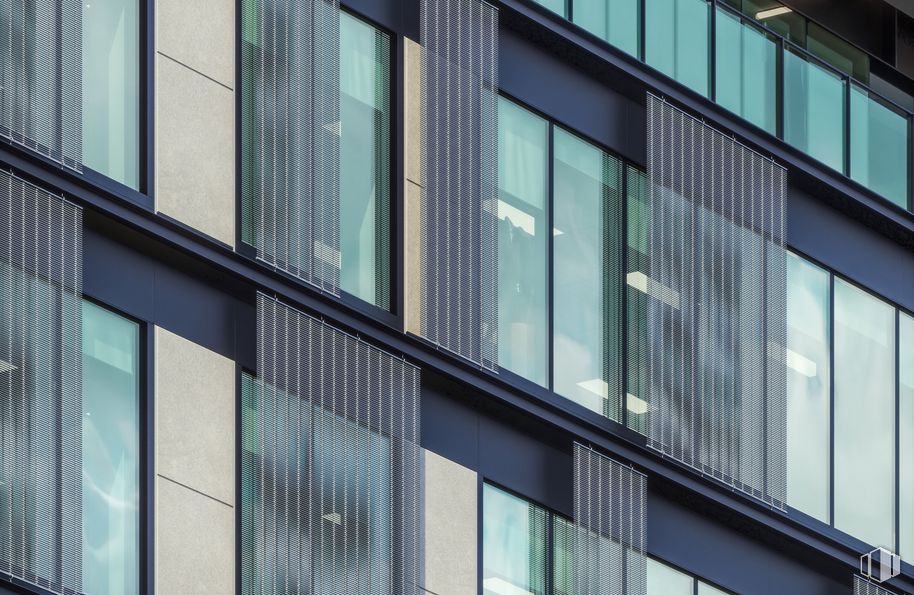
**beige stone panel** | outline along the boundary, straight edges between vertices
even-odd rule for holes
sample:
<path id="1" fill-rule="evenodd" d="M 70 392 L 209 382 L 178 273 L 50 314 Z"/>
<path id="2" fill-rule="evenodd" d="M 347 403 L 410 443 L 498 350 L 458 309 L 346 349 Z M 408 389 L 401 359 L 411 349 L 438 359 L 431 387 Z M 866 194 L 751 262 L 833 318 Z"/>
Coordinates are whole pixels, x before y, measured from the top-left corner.
<path id="1" fill-rule="evenodd" d="M 235 87 L 235 0 L 156 0 L 156 50 L 221 83 L 230 88 Z"/>
<path id="2" fill-rule="evenodd" d="M 231 246 L 235 238 L 235 109 L 233 91 L 160 54 L 156 56 L 157 69 L 156 92 L 156 206 L 158 211 Z"/>
<path id="3" fill-rule="evenodd" d="M 421 336 L 422 332 L 422 305 L 421 234 L 422 230 L 421 219 L 421 187 L 407 180 L 405 184 L 405 214 L 406 220 L 404 245 L 405 258 L 404 275 L 406 287 L 405 296 L 405 323 L 406 331 Z"/>
<path id="4" fill-rule="evenodd" d="M 235 365 L 233 361 L 157 326 L 155 332 L 155 417 L 156 465 L 158 474 L 231 505 L 235 503 L 235 435 L 236 431 L 235 404 L 236 398 Z"/>
<path id="5" fill-rule="evenodd" d="M 476 473 L 434 453 L 426 450 L 425 459 L 426 488 L 425 493 L 425 589 L 438 595 L 474 595 L 477 591 L 477 552 L 478 488 Z"/>
<path id="6" fill-rule="evenodd" d="M 155 584 L 157 593 L 188 595 L 230 594 L 235 592 L 235 512 L 233 508 L 158 476 L 156 489 Z"/>
<path id="7" fill-rule="evenodd" d="M 422 95 L 421 90 L 422 49 L 420 45 L 408 38 L 404 38 L 404 53 L 405 57 L 404 74 L 405 91 L 404 96 L 404 114 L 405 128 L 404 143 L 406 179 L 421 186 L 423 183 L 421 175 L 421 159 L 422 149 L 421 136 L 422 122 L 421 99 Z"/>

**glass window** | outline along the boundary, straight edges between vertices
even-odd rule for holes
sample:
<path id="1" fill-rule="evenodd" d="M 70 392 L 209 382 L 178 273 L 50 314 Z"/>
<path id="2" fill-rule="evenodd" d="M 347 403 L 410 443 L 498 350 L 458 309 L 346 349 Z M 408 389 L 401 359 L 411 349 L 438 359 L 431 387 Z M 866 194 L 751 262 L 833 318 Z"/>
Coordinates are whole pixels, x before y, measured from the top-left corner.
<path id="1" fill-rule="evenodd" d="M 895 326 L 894 308 L 839 278 L 834 280 L 834 359 L 834 407 L 835 527 L 870 544 L 894 550 L 895 468 Z"/>
<path id="2" fill-rule="evenodd" d="M 344 291 L 384 309 L 389 309 L 389 219 L 390 215 L 389 150 L 390 137 L 389 68 L 390 41 L 388 36 L 349 14 L 341 12 L 341 59 L 340 98 L 341 123 L 340 202 L 341 224 L 340 236 L 341 266 L 340 288 Z"/>
<path id="3" fill-rule="evenodd" d="M 619 368 L 619 344 L 616 331 L 621 312 L 618 278 L 621 273 L 619 264 L 620 214 L 621 165 L 618 160 L 592 145 L 556 127 L 554 133 L 554 161 L 553 298 L 554 391 L 618 422 L 621 391 L 620 381 L 614 379 Z"/>
<path id="4" fill-rule="evenodd" d="M 546 511 L 526 501 L 486 484 L 483 496 L 483 592 L 487 595 L 512 595 L 519 593 L 534 595 L 546 595 Z"/>
<path id="5" fill-rule="evenodd" d="M 140 452 L 139 425 L 139 328 L 137 324 L 114 313 L 91 303 L 84 301 L 83 310 L 83 510 L 83 584 L 85 592 L 94 595 L 139 593 L 139 474 Z"/>
<path id="6" fill-rule="evenodd" d="M 908 122 L 906 117 L 878 100 L 869 96 L 868 92 L 854 85 L 851 89 L 850 106 L 851 177 L 857 181 L 902 207 L 907 207 L 909 148 Z"/>
<path id="7" fill-rule="evenodd" d="M 535 2 L 564 17 L 568 17 L 567 16 L 566 0 L 534 0 Z"/>
<path id="8" fill-rule="evenodd" d="M 867 84 L 869 79 L 869 58 L 866 53 L 837 36 L 814 22 L 808 21 L 807 26 L 806 48 L 814 55 L 820 58 L 843 72 L 853 76 L 858 80 Z"/>
<path id="9" fill-rule="evenodd" d="M 499 288 L 499 365 L 504 368 L 542 385 L 547 382 L 547 234 L 550 230 L 547 220 L 548 138 L 548 123 L 543 119 L 501 97 L 499 103 L 498 212 Z"/>
<path id="10" fill-rule="evenodd" d="M 787 441 L 788 463 L 787 470 L 788 504 L 793 507 L 825 522 L 829 522 L 830 464 L 830 408 L 829 273 L 793 254 L 787 254 L 788 290 L 787 304 L 788 342 L 786 355 L 788 400 L 787 405 Z"/>
<path id="11" fill-rule="evenodd" d="M 638 57 L 640 52 L 640 0 L 574 0 L 573 20 L 576 24 L 618 48 L 633 56 Z"/>
<path id="12" fill-rule="evenodd" d="M 654 559 L 647 558 L 647 595 L 693 595 L 694 589 L 694 579 L 690 576 Z"/>
<path id="13" fill-rule="evenodd" d="M 899 554 L 905 559 L 910 559 L 914 554 L 914 318 L 901 312 L 899 323 L 899 417 L 900 437 L 899 435 L 900 469 L 899 485 L 900 495 L 900 541 Z"/>
<path id="14" fill-rule="evenodd" d="M 846 82 L 835 73 L 791 51 L 784 51 L 784 139 L 792 145 L 836 170 L 844 172 L 844 144 L 845 126 L 844 119 Z"/>
<path id="15" fill-rule="evenodd" d="M 628 424 L 633 430 L 646 434 L 648 427 L 648 416 L 650 408 L 647 401 L 649 397 L 647 363 L 650 355 L 647 340 L 647 322 L 649 299 L 646 289 L 645 280 L 650 278 L 650 259 L 648 254 L 649 238 L 649 203 L 648 180 L 645 173 L 633 167 L 627 167 L 627 265 L 626 278 L 628 351 L 626 355 L 628 379 L 626 402 Z"/>
<path id="16" fill-rule="evenodd" d="M 83 41 L 82 72 L 83 119 L 82 124 L 84 165 L 134 189 L 139 189 L 140 153 L 139 116 L 139 4 L 138 0 L 107 0 L 103 2 L 83 2 L 82 37 Z"/>
<path id="17" fill-rule="evenodd" d="M 698 595 L 729 595 L 724 591 L 708 584 L 700 581 L 698 581 Z"/>
<path id="18" fill-rule="evenodd" d="M 710 9 L 707 0 L 645 0 L 645 63 L 701 94 L 707 96 L 709 91 L 709 61 Z"/>
<path id="19" fill-rule="evenodd" d="M 777 47 L 773 39 L 754 27 L 742 23 L 740 18 L 722 8 L 718 8 L 716 22 L 716 102 L 772 134 L 776 134 Z"/>

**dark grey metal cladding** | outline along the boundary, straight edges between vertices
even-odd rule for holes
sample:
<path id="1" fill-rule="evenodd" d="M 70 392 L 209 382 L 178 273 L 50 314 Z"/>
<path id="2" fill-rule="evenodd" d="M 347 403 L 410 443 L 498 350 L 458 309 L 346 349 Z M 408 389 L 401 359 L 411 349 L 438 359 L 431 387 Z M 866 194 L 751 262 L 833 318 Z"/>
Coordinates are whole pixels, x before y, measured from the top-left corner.
<path id="1" fill-rule="evenodd" d="M 8 173 L 0 172 L 0 285 L 0 572 L 59 594 L 81 593 L 82 543 L 82 209 Z"/>
<path id="2" fill-rule="evenodd" d="M 648 174 L 650 178 L 649 271 L 643 271 L 642 291 L 649 295 L 647 330 L 650 397 L 649 443 L 659 451 L 781 509 L 786 502 L 786 318 L 785 169 L 654 95 L 648 95 Z"/>
<path id="3" fill-rule="evenodd" d="M 421 211 L 422 335 L 437 345 L 492 370 L 497 370 L 497 221 L 497 65 L 498 9 L 480 0 L 423 0 L 421 8 L 422 77 L 422 190 Z"/>

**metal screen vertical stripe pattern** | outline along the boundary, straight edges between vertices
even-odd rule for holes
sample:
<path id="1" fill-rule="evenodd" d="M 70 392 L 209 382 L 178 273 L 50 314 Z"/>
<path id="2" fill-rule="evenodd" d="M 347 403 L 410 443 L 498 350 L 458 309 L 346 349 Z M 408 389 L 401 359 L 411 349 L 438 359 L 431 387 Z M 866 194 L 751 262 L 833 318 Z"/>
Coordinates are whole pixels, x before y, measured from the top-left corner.
<path id="1" fill-rule="evenodd" d="M 81 375 L 82 341 L 81 323 L 82 291 L 82 211 L 77 207 L 6 172 L 0 173 L 0 573 L 41 587 L 55 593 L 81 594 L 82 538 L 82 396 Z"/>
<path id="2" fill-rule="evenodd" d="M 257 305 L 258 338 L 257 342 L 258 378 L 247 387 L 256 394 L 243 399 L 242 592 L 247 593 L 320 593 L 324 595 L 410 595 L 420 593 L 422 480 L 419 440 L 419 371 L 417 367 L 261 293 Z"/>
<path id="3" fill-rule="evenodd" d="M 82 171 L 82 21 L 83 3 L 79 0 L 0 0 L 0 51 L 2 62 L 0 70 L 0 135 L 73 169 Z"/>
<path id="4" fill-rule="evenodd" d="M 786 501 L 786 321 L 785 168 L 651 94 L 648 98 L 649 266 L 642 289 L 650 297 L 647 309 L 648 376 L 650 397 L 649 444 L 662 453 L 781 509 Z"/>
<path id="5" fill-rule="evenodd" d="M 855 574 L 854 579 L 854 595 L 896 595 L 895 593 L 865 578 Z"/>
<path id="6" fill-rule="evenodd" d="M 339 295 L 340 257 L 340 16 L 338 0 L 242 0 L 242 91 L 248 104 L 242 122 L 242 198 L 244 211 L 253 220 L 244 222 L 253 227 L 253 242 L 259 259 L 335 295 Z"/>
<path id="7" fill-rule="evenodd" d="M 572 561 L 574 592 L 580 595 L 644 595 L 646 591 L 646 476 L 609 458 L 587 446 L 574 443 L 574 535 L 572 541 Z"/>
<path id="8" fill-rule="evenodd" d="M 497 70 L 498 10 L 482 0 L 421 0 L 422 97 L 421 290 L 421 334 L 432 343 L 488 368 L 497 371 L 497 222 L 497 129 L 498 91 Z"/>

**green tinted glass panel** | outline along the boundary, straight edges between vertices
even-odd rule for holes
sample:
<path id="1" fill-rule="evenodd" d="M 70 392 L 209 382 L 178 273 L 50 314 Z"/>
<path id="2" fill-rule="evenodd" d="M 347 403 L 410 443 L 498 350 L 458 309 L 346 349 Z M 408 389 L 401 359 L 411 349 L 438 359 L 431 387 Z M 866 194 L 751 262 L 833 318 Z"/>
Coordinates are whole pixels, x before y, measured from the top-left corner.
<path id="1" fill-rule="evenodd" d="M 642 290 L 647 286 L 642 281 L 650 278 L 650 261 L 648 250 L 649 197 L 647 176 L 641 171 L 629 166 L 626 171 L 627 179 L 627 261 L 626 282 L 627 310 L 627 351 L 626 355 L 628 382 L 625 398 L 628 427 L 646 435 L 649 411 L 647 363 L 649 354 L 647 338 L 647 312 L 649 296 Z"/>
<path id="2" fill-rule="evenodd" d="M 645 0 L 645 60 L 647 64 L 703 95 L 707 96 L 709 89 L 709 48 L 710 12 L 709 4 L 704 0 Z"/>
<path id="3" fill-rule="evenodd" d="M 909 154 L 909 130 L 907 118 L 873 98 L 863 89 L 851 86 L 851 132 L 850 136 L 851 177 L 860 183 L 902 207 L 907 207 Z"/>
<path id="4" fill-rule="evenodd" d="M 139 328 L 137 324 L 89 302 L 84 302 L 83 309 L 83 526 L 83 566 L 82 571 L 84 592 L 96 595 L 119 595 L 139 592 L 139 476 L 140 452 L 139 425 Z"/>
<path id="5" fill-rule="evenodd" d="M 698 581 L 698 595 L 727 595 L 727 592 L 700 581 Z"/>
<path id="6" fill-rule="evenodd" d="M 869 58 L 865 52 L 840 38 L 814 22 L 808 21 L 807 26 L 806 49 L 811 53 L 843 72 L 853 76 L 866 85 L 869 81 Z"/>
<path id="7" fill-rule="evenodd" d="M 535 2 L 564 17 L 568 17 L 567 16 L 566 0 L 534 0 Z"/>
<path id="8" fill-rule="evenodd" d="M 777 77 L 777 47 L 773 39 L 756 28 L 742 24 L 741 19 L 724 9 L 718 8 L 716 22 L 716 102 L 770 133 L 776 133 Z"/>
<path id="9" fill-rule="evenodd" d="M 844 171 L 845 99 L 845 81 L 836 74 L 790 51 L 784 51 L 784 137 L 787 142 L 836 170 Z"/>
<path id="10" fill-rule="evenodd" d="M 573 21 L 581 27 L 629 54 L 639 58 L 640 46 L 640 0 L 574 0 Z"/>
<path id="11" fill-rule="evenodd" d="M 83 119 L 82 124 L 84 165 L 134 189 L 139 189 L 140 144 L 139 138 L 139 2 L 135 0 L 108 0 L 104 2 L 84 3 L 82 30 L 83 41 L 82 74 Z"/>
<path id="12" fill-rule="evenodd" d="M 647 563 L 647 595 L 694 595 L 694 578 L 654 559 L 648 558 Z"/>
<path id="13" fill-rule="evenodd" d="M 505 595 L 515 593 L 523 593 L 533 595 L 545 595 L 547 574 L 546 537 L 547 512 L 526 501 L 486 484 L 484 488 L 483 513 L 483 594 L 488 595 Z"/>
<path id="14" fill-rule="evenodd" d="M 783 4 L 775 0 L 742 0 L 740 8 L 740 2 L 736 2 L 738 8 L 745 14 L 755 19 L 767 28 L 803 47 L 806 42 L 806 18 L 793 11 L 772 13 L 771 11 L 784 8 Z"/>
<path id="15" fill-rule="evenodd" d="M 900 544 L 899 553 L 903 559 L 910 559 L 914 554 L 914 318 L 902 312 L 899 322 L 899 417 L 900 436 L 899 434 L 900 470 L 899 484 L 900 494 Z"/>
<path id="16" fill-rule="evenodd" d="M 532 113 L 501 97 L 499 101 L 498 216 L 498 277 L 499 366 L 544 386 L 547 379 L 547 254 L 549 226 L 547 219 L 548 123 Z"/>

